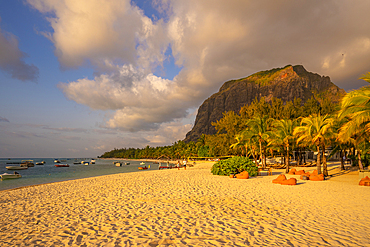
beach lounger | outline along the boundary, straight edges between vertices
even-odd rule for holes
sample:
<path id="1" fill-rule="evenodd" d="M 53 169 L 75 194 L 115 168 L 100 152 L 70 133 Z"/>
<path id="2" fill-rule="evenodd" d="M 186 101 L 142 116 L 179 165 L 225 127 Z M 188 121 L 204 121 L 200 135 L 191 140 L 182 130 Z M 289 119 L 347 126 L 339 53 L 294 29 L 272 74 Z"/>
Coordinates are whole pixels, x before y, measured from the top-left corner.
<path id="1" fill-rule="evenodd" d="M 272 175 L 272 167 L 269 167 L 268 170 L 265 170 L 261 168 L 258 168 L 258 176 L 262 176 L 262 172 L 265 171 L 267 172 L 267 175 Z"/>

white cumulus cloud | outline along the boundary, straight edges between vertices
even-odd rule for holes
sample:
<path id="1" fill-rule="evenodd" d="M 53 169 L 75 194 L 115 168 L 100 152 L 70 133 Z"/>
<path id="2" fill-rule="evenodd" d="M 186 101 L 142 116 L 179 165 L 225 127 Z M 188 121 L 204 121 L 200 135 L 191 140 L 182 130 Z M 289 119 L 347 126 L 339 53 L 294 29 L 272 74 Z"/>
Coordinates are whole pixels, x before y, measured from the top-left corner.
<path id="1" fill-rule="evenodd" d="M 55 50 L 61 64 L 66 67 L 76 67 L 90 64 L 96 69 L 94 79 L 84 78 L 59 85 L 67 98 L 96 109 L 109 111 L 110 116 L 104 127 L 129 131 L 153 131 L 152 142 L 162 142 L 158 131 L 187 132 L 171 126 L 187 116 L 187 109 L 199 107 L 200 103 L 216 91 L 226 80 L 248 76 L 252 73 L 290 64 L 302 64 L 310 71 L 331 77 L 332 81 L 344 89 L 350 89 L 362 85 L 356 80 L 359 76 L 369 70 L 370 58 L 370 35 L 368 31 L 370 16 L 366 13 L 370 6 L 370 2 L 365 0 L 353 2 L 345 0 L 309 1 L 300 0 L 290 1 L 190 0 L 186 1 L 164 0 L 154 0 L 152 3 L 163 16 L 155 21 L 145 16 L 143 11 L 128 0 L 113 0 L 109 1 L 89 0 L 72 1 L 68 0 L 28 0 L 28 3 L 41 12 L 49 15 L 49 20 L 54 32 L 49 35 L 55 46 Z M 167 59 L 166 52 L 170 49 L 176 65 L 183 67 L 171 81 L 155 75 L 156 68 L 161 67 Z"/>

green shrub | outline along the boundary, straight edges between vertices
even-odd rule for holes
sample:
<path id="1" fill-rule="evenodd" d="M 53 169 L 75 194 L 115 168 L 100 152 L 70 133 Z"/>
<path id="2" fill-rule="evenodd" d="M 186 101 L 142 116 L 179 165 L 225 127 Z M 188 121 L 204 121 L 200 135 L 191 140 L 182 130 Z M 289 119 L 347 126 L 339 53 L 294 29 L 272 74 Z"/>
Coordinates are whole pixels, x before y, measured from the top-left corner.
<path id="1" fill-rule="evenodd" d="M 257 176 L 258 172 L 258 168 L 255 163 L 254 163 L 249 159 L 245 157 L 241 156 L 234 156 L 234 157 L 224 160 L 217 161 L 212 167 L 211 171 L 213 175 L 225 175 L 229 176 L 231 174 L 237 174 L 243 171 L 247 171 L 249 174 L 249 176 Z"/>

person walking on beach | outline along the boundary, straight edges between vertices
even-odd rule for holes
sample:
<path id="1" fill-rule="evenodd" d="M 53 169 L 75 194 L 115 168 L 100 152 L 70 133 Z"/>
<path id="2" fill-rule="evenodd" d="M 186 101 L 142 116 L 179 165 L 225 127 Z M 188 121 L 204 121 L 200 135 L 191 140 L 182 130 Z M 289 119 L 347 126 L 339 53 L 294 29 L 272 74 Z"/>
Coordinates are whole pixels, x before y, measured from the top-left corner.
<path id="1" fill-rule="evenodd" d="M 178 171 L 180 167 L 180 160 L 179 162 L 178 160 L 177 165 Z"/>
<path id="2" fill-rule="evenodd" d="M 183 162 L 184 169 L 186 170 L 187 161 L 185 159 Z"/>

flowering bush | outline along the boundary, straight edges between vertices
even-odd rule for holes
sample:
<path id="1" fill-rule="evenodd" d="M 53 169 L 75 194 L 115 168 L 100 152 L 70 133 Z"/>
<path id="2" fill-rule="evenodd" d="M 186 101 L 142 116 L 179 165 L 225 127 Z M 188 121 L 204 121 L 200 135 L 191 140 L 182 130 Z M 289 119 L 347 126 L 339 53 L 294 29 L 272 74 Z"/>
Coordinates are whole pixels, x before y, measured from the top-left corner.
<path id="1" fill-rule="evenodd" d="M 229 176 L 231 174 L 235 174 L 239 173 L 243 171 L 247 171 L 249 174 L 249 176 L 257 176 L 258 172 L 258 168 L 254 162 L 247 158 L 242 156 L 234 156 L 234 157 L 224 160 L 217 161 L 212 167 L 211 171 L 213 175 L 225 175 Z"/>

